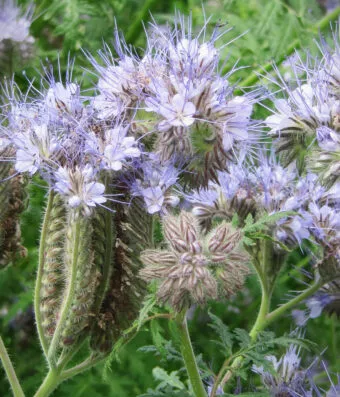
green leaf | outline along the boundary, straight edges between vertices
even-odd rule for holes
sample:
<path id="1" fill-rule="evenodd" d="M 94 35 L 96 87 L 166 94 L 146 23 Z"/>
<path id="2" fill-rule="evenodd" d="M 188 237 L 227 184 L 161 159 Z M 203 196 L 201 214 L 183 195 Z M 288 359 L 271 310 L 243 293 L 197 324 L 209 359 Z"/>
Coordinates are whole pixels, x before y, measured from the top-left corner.
<path id="1" fill-rule="evenodd" d="M 248 347 L 251 343 L 251 339 L 248 332 L 245 330 L 240 328 L 236 328 L 234 331 L 235 337 L 239 342 L 240 347 L 243 348 Z"/>
<path id="2" fill-rule="evenodd" d="M 172 371 L 169 375 L 163 368 L 157 367 L 155 367 L 152 371 L 152 373 L 155 379 L 162 382 L 157 386 L 157 390 L 165 388 L 168 385 L 174 388 L 182 390 L 185 389 L 185 385 L 181 382 L 179 377 L 177 376 L 178 372 L 179 371 Z"/>
<path id="3" fill-rule="evenodd" d="M 286 217 L 299 215 L 297 212 L 293 211 L 282 211 L 270 215 L 266 214 L 265 214 L 259 219 L 254 223 L 253 222 L 253 218 L 250 213 L 246 218 L 245 223 L 245 227 L 243 228 L 243 232 L 249 237 L 250 235 L 259 231 L 266 230 L 267 226 L 276 224 L 277 221 L 281 219 Z"/>
<path id="4" fill-rule="evenodd" d="M 144 301 L 143 306 L 136 321 L 137 325 L 137 332 L 141 328 L 147 318 L 149 314 L 157 303 L 157 298 L 155 294 L 150 294 L 145 297 Z"/>
<path id="5" fill-rule="evenodd" d="M 220 318 L 214 315 L 210 312 L 209 311 L 209 315 L 212 321 L 212 323 L 208 326 L 213 329 L 219 337 L 221 342 L 218 343 L 226 350 L 226 354 L 228 354 L 231 352 L 233 344 L 233 335 L 230 331 L 228 326 L 226 326 Z"/>
<path id="6" fill-rule="evenodd" d="M 164 390 L 155 390 L 149 389 L 148 388 L 147 393 L 137 396 L 140 397 L 192 397 L 192 394 L 189 394 L 187 391 L 183 390 L 174 390 L 170 387 L 168 387 Z"/>
<path id="7" fill-rule="evenodd" d="M 163 337 L 162 333 L 162 329 L 158 321 L 153 319 L 150 323 L 150 329 L 153 342 L 160 354 L 164 356 L 166 355 L 166 350 L 165 345 L 167 344 L 167 340 Z"/>

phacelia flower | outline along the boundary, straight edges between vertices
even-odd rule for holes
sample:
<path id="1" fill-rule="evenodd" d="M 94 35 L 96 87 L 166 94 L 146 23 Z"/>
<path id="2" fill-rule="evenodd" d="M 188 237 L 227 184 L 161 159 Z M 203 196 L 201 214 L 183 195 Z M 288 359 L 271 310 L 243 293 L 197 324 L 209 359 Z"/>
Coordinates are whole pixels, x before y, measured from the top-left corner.
<path id="1" fill-rule="evenodd" d="M 149 154 L 148 158 L 141 162 L 140 169 L 137 170 L 131 185 L 131 191 L 133 196 L 142 197 L 146 206 L 148 213 L 153 214 L 159 212 L 166 212 L 166 206 L 175 207 L 179 202 L 179 198 L 172 192 L 172 188 L 177 184 L 179 174 L 179 170 L 171 163 L 161 163 L 159 158 L 157 155 Z"/>
<path id="2" fill-rule="evenodd" d="M 81 169 L 77 167 L 75 170 L 68 169 L 64 167 L 60 167 L 55 174 L 56 181 L 54 189 L 64 197 L 71 208 L 80 208 L 84 209 L 86 215 L 91 213 L 90 207 L 94 207 L 103 203 L 107 200 L 104 196 L 105 186 L 101 183 L 95 181 L 95 174 L 93 168 L 89 165 L 87 165 Z"/>
<path id="3" fill-rule="evenodd" d="M 274 375 L 267 371 L 266 372 L 262 366 L 252 366 L 253 371 L 261 376 L 262 381 L 265 387 L 270 391 L 271 395 L 276 396 L 286 395 L 289 396 L 307 396 L 304 394 L 307 377 L 307 371 L 302 371 L 300 368 L 301 359 L 299 356 L 297 347 L 293 345 L 287 351 L 279 360 L 274 356 L 267 356 L 266 359 L 271 362 L 276 373 Z"/>

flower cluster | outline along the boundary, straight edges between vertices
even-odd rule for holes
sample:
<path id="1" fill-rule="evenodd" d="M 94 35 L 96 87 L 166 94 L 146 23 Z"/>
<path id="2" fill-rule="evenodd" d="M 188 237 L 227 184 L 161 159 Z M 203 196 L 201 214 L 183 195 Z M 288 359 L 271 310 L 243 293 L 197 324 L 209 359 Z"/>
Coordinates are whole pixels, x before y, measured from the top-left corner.
<path id="1" fill-rule="evenodd" d="M 230 296 L 243 285 L 244 277 L 249 271 L 244 264 L 247 260 L 247 255 L 240 250 L 241 235 L 239 231 L 233 230 L 230 224 L 224 223 L 212 230 L 208 236 L 202 235 L 193 215 L 183 211 L 177 216 L 166 216 L 163 222 L 164 235 L 168 245 L 168 250 L 146 250 L 142 253 L 141 258 L 146 267 L 141 270 L 141 276 L 147 280 L 162 280 L 158 290 L 158 298 L 163 302 L 169 302 L 178 311 L 194 302 L 201 304 L 205 303 L 208 299 L 216 299 L 220 296 Z"/>
<path id="2" fill-rule="evenodd" d="M 279 360 L 274 356 L 266 356 L 266 359 L 271 363 L 274 368 L 275 374 L 269 371 L 264 369 L 263 366 L 257 366 L 253 365 L 253 371 L 261 376 L 262 383 L 272 396 L 306 397 L 319 396 L 333 397 L 338 395 L 340 384 L 336 385 L 330 380 L 329 391 L 320 390 L 315 384 L 310 375 L 310 369 L 304 369 L 301 365 L 301 358 L 299 355 L 299 349 L 293 344 Z"/>
<path id="3" fill-rule="evenodd" d="M 291 61 L 295 76 L 302 71 L 306 78 L 296 78 L 296 88 L 292 89 L 287 85 L 281 77 L 278 83 L 286 95 L 285 99 L 278 99 L 274 100 L 275 108 L 273 114 L 266 119 L 266 123 L 270 130 L 270 135 L 276 138 L 277 152 L 283 152 L 283 158 L 286 164 L 297 158 L 307 157 L 307 165 L 313 171 L 318 173 L 325 185 L 330 186 L 339 181 L 340 173 L 340 94 L 339 90 L 340 68 L 340 49 L 335 38 L 335 48 L 331 49 L 324 44 L 322 48 L 322 59 L 318 61 L 311 67 L 302 63 L 300 59 Z"/>
<path id="4" fill-rule="evenodd" d="M 161 163 L 159 157 L 150 152 L 147 159 L 141 162 L 141 166 L 134 177 L 131 186 L 132 196 L 141 197 L 143 198 L 148 214 L 153 214 L 159 212 L 166 212 L 166 207 L 168 206 L 175 207 L 179 202 L 179 197 L 171 191 L 172 187 L 176 185 L 179 177 L 179 170 L 172 163 Z"/>
<path id="5" fill-rule="evenodd" d="M 149 46 L 141 60 L 117 38 L 116 50 L 120 59 L 116 61 L 108 49 L 101 54 L 106 66 L 100 65 L 91 58 L 99 76 L 98 88 L 99 94 L 93 99 L 93 106 L 102 120 L 111 120 L 119 115 L 129 117 L 137 109 L 135 120 L 137 131 L 144 131 L 143 127 L 155 137 L 154 151 L 158 153 L 162 162 L 173 161 L 179 158 L 189 164 L 192 172 L 199 180 L 205 182 L 220 169 L 225 169 L 227 165 L 225 160 L 233 156 L 239 143 L 251 139 L 255 128 L 250 118 L 257 95 L 253 93 L 240 96 L 233 96 L 234 88 L 227 82 L 228 74 L 223 77 L 218 74 L 219 51 L 214 44 L 221 35 L 216 28 L 208 41 L 204 41 L 205 29 L 197 36 L 193 38 L 190 19 L 187 23 L 180 15 L 175 22 L 175 30 L 165 29 L 152 24 L 151 35 L 148 39 Z"/>
<path id="6" fill-rule="evenodd" d="M 26 173 L 32 176 L 37 173 L 48 182 L 51 189 L 61 194 L 71 208 L 82 208 L 86 214 L 90 214 L 90 208 L 96 205 L 101 205 L 106 201 L 104 180 L 106 175 L 113 177 L 113 173 L 119 171 L 133 159 L 140 156 L 140 150 L 134 137 L 129 136 L 129 125 L 123 122 L 107 125 L 101 123 L 97 113 L 86 102 L 86 98 L 81 95 L 79 85 L 68 80 L 65 84 L 55 81 L 50 74 L 47 88 L 42 89 L 40 96 L 29 101 L 24 101 L 23 96 L 15 95 L 16 86 L 11 87 L 11 94 L 7 106 L 3 109 L 7 120 L 7 125 L 2 127 L 2 148 L 11 147 L 15 150 L 15 168 L 18 173 Z"/>
<path id="7" fill-rule="evenodd" d="M 265 214 L 272 215 L 287 212 L 291 212 L 290 216 L 285 216 L 278 220 L 273 230 L 273 236 L 286 244 L 293 245 L 297 243 L 301 244 L 302 240 L 310 237 L 310 229 L 313 225 L 311 214 L 307 211 L 310 200 L 320 200 L 326 190 L 316 182 L 317 177 L 310 173 L 303 178 L 298 176 L 297 171 L 293 167 L 285 168 L 278 163 L 273 152 L 269 156 L 261 152 L 257 163 L 240 160 L 238 164 L 230 165 L 230 173 L 224 172 L 219 172 L 217 181 L 209 183 L 207 188 L 195 190 L 185 196 L 193 207 L 193 211 L 199 218 L 203 224 L 210 224 L 213 219 L 217 217 L 225 218 L 230 221 L 236 213 L 241 225 L 250 213 L 257 220 Z"/>

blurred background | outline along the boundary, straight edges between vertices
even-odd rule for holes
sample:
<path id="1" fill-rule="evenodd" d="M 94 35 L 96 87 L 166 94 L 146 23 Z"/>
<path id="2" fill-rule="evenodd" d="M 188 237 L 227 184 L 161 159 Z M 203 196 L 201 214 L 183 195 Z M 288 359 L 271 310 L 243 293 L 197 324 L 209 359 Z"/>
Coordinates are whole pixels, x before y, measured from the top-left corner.
<path id="1" fill-rule="evenodd" d="M 32 80 L 40 82 L 43 66 L 51 65 L 63 75 L 69 60 L 75 58 L 73 73 L 75 79 L 83 82 L 84 89 L 90 89 L 97 80 L 83 51 L 90 52 L 95 58 L 105 42 L 112 48 L 115 26 L 123 33 L 128 44 L 133 44 L 141 55 L 146 42 L 144 31 L 149 32 L 148 23 L 153 17 L 158 24 L 172 24 L 175 10 L 192 15 L 194 30 L 198 31 L 206 22 L 208 31 L 212 31 L 216 24 L 232 27 L 231 31 L 220 39 L 219 45 L 233 42 L 223 47 L 221 71 L 228 72 L 236 63 L 239 68 L 230 78 L 231 82 L 245 87 L 259 82 L 253 71 L 269 70 L 272 61 L 276 62 L 287 80 L 291 77 L 286 60 L 287 56 L 294 56 L 294 48 L 307 49 L 314 55 L 318 52 L 315 40 L 321 34 L 328 40 L 332 33 L 327 16 L 334 15 L 338 12 L 339 2 L 335 0 L 184 0 L 180 1 L 136 0 L 65 0 L 19 1 L 15 3 L 21 10 L 17 17 L 26 20 L 23 30 L 19 31 L 8 13 L 12 2 L 0 0 L 0 79 L 3 85 L 14 74 L 17 83 L 24 92 Z M 25 209 L 20 219 L 23 244 L 27 250 L 27 257 L 14 259 L 9 267 L 0 271 L 0 332 L 3 337 L 27 396 L 32 395 L 43 379 L 46 368 L 40 349 L 34 323 L 32 300 L 37 263 L 39 234 L 45 192 L 37 183 L 30 186 L 24 199 Z M 146 327 L 113 359 L 110 367 L 105 369 L 103 365 L 77 376 L 59 387 L 53 396 L 117 396 L 121 397 L 162 395 L 148 390 L 156 387 L 160 383 L 154 377 L 152 371 L 155 367 L 162 367 L 169 373 L 181 366 L 163 347 L 168 343 L 169 331 L 163 319 Z M 258 287 L 253 277 L 249 277 L 246 289 L 230 301 L 212 304 L 209 309 L 223 320 L 231 328 L 249 328 L 256 314 L 260 299 Z M 319 350 L 330 371 L 340 370 L 339 352 L 340 332 L 339 320 L 334 316 L 323 315 L 316 319 L 310 320 L 306 329 L 306 337 L 318 342 Z M 208 325 L 207 309 L 197 308 L 192 314 L 190 325 L 195 348 L 215 371 L 224 360 L 216 344 L 212 343 L 212 332 Z M 300 269 L 308 269 L 308 260 L 298 252 L 292 252 L 288 261 L 286 270 L 280 277 L 274 298 L 275 305 L 286 300 L 286 292 L 304 288 Z M 280 336 L 294 327 L 291 317 L 287 316 L 271 328 Z M 4 371 L 0 367 L 0 396 L 6 397 L 11 395 Z M 303 358 L 307 366 L 312 362 L 316 352 L 306 352 Z M 321 382 L 327 378 L 321 367 L 319 378 Z M 257 110 L 257 117 L 265 116 L 262 110 Z"/>

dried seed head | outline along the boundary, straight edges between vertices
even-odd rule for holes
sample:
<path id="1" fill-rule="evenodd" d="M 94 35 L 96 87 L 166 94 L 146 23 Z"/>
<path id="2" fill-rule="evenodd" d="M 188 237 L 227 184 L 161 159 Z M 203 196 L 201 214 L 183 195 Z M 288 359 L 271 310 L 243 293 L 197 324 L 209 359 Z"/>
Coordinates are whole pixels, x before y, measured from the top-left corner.
<path id="1" fill-rule="evenodd" d="M 203 235 L 200 230 L 193 214 L 182 211 L 178 216 L 167 216 L 164 220 L 164 234 L 170 250 L 146 250 L 141 253 L 141 260 L 146 266 L 140 273 L 141 277 L 148 281 L 158 279 L 162 281 L 157 294 L 159 299 L 164 303 L 169 302 L 177 312 L 194 302 L 204 304 L 207 300 L 230 295 L 240 288 L 243 284 L 245 275 L 250 271 L 244 264 L 247 260 L 247 256 L 240 249 L 241 233 L 232 229 L 230 225 L 223 224 L 214 229 L 209 236 Z"/>

